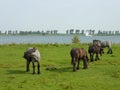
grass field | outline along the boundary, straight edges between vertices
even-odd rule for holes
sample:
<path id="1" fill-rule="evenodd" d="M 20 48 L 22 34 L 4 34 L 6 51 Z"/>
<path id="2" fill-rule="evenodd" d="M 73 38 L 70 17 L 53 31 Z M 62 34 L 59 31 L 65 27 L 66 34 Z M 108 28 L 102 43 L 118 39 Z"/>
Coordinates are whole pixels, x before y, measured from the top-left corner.
<path id="1" fill-rule="evenodd" d="M 101 58 L 100 56 L 100 60 L 95 62 L 89 63 L 89 66 L 87 70 L 82 69 L 83 66 L 81 61 L 80 67 L 82 68 L 76 72 L 72 72 L 71 58 L 69 53 L 72 47 L 77 47 L 79 46 L 77 45 L 71 45 L 67 44 L 63 45 L 56 44 L 52 45 L 48 44 L 41 45 L 43 44 L 21 44 L 15 45 L 17 44 L 12 44 L 10 45 L 0 45 L 0 90 L 120 90 L 120 44 L 117 44 L 113 45 L 113 54 L 109 55 L 105 53 Z M 25 68 L 26 64 L 24 57 L 23 59 L 23 54 L 27 47 L 35 47 L 39 49 L 41 54 L 41 73 L 39 76 L 38 74 L 32 75 L 32 63 L 30 66 L 31 71 L 29 72 L 25 72 Z M 78 47 L 83 47 L 87 50 L 88 49 L 88 45 L 87 44 L 83 44 Z M 107 48 L 106 47 L 105 52 L 107 52 Z"/>

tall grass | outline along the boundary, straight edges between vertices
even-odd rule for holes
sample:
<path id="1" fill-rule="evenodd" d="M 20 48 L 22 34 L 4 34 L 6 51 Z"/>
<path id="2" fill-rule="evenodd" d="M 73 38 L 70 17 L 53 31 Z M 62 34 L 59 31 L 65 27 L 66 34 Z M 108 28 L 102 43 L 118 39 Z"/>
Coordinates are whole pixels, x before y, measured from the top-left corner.
<path id="1" fill-rule="evenodd" d="M 107 47 L 105 50 L 105 54 L 101 57 L 100 56 L 100 60 L 92 63 L 89 63 L 89 68 L 86 70 L 82 69 L 83 66 L 81 61 L 80 65 L 80 69 L 76 72 L 72 72 L 72 65 L 70 64 L 71 58 L 69 53 L 71 48 L 74 47 L 82 47 L 86 49 L 87 50 L 89 45 L 85 44 L 78 45 L 72 44 L 61 44 L 63 45 L 57 44 L 11 44 L 9 45 L 0 45 L 0 90 L 49 90 L 120 90 L 120 49 L 119 51 L 120 44 L 116 45 L 118 44 L 113 45 L 113 54 L 109 55 L 110 54 L 106 54 L 107 52 Z M 35 47 L 39 49 L 41 54 L 41 73 L 39 76 L 38 74 L 32 75 L 32 65 L 31 66 L 31 71 L 29 72 L 25 72 L 25 61 L 23 57 L 23 54 L 27 47 Z"/>

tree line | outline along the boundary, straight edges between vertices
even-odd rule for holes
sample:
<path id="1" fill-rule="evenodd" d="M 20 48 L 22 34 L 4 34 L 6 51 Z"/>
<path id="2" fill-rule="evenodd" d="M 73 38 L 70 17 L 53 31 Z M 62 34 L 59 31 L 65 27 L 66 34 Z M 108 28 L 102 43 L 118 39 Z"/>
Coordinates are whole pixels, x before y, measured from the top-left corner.
<path id="1" fill-rule="evenodd" d="M 58 30 L 52 30 L 42 31 L 44 30 L 40 31 L 41 30 L 34 31 L 28 30 L 30 31 L 21 31 L 15 30 L 11 31 L 13 30 L 7 30 L 9 31 L 5 31 L 3 34 L 0 30 L 0 34 L 11 35 L 23 35 L 36 34 L 46 35 L 47 34 L 55 34 L 53 35 L 58 34 Z"/>
<path id="2" fill-rule="evenodd" d="M 118 30 L 114 31 L 108 30 L 110 31 L 106 31 L 98 30 L 96 33 L 95 30 L 89 29 L 91 30 L 85 30 L 81 29 L 83 30 L 75 29 L 69 29 L 65 31 L 67 32 L 63 33 L 67 35 L 78 34 L 85 35 L 85 33 L 88 33 L 90 35 L 120 35 L 120 31 Z M 25 31 L 11 30 L 7 30 L 9 31 L 5 31 L 3 34 L 0 30 L 0 35 L 26 35 L 33 34 L 46 35 L 53 35 L 60 34 L 62 33 L 58 33 L 58 30 L 51 30 L 43 31 L 45 30 L 39 31 L 41 30 L 34 31 L 28 30 L 30 31 Z"/>

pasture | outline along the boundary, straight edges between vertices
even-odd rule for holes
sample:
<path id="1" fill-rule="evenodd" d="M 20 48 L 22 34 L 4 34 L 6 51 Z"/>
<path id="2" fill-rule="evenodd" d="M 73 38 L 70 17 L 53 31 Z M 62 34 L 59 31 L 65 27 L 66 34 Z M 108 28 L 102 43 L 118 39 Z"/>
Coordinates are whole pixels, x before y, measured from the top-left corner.
<path id="1" fill-rule="evenodd" d="M 120 44 L 115 44 L 112 46 L 113 50 L 113 54 L 107 54 L 107 47 L 105 50 L 105 54 L 103 54 L 102 58 L 101 56 L 99 61 L 91 62 L 90 62 L 87 70 L 83 69 L 82 70 L 83 66 L 82 60 L 80 64 L 80 69 L 75 72 L 72 71 L 71 59 L 70 55 L 70 51 L 72 47 L 82 47 L 86 49 L 84 50 L 88 50 L 88 45 L 86 44 L 77 45 L 69 44 L 61 44 L 63 45 L 57 44 L 52 44 L 54 45 L 48 44 L 11 44 L 9 45 L 0 45 L 0 90 L 120 90 Z M 32 75 L 32 64 L 30 64 L 30 72 L 25 72 L 26 68 L 26 62 L 24 58 L 23 59 L 23 54 L 27 47 L 34 47 L 38 48 L 41 54 L 41 73 L 39 76 L 36 72 L 36 74 Z"/>

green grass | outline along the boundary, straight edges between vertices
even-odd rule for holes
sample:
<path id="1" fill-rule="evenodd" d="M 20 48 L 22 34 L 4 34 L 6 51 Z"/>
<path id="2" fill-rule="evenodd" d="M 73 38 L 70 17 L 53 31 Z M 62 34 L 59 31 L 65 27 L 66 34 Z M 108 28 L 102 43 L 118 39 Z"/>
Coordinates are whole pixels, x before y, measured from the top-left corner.
<path id="1" fill-rule="evenodd" d="M 80 68 L 81 69 L 76 72 L 72 72 L 71 58 L 69 53 L 72 47 L 82 47 L 86 49 L 87 50 L 88 49 L 88 45 L 87 44 L 77 45 L 71 45 L 67 44 L 63 45 L 55 44 L 54 45 L 48 44 L 13 44 L 9 45 L 0 45 L 0 90 L 120 90 L 120 52 L 119 47 L 120 49 L 120 44 L 117 44 L 113 45 L 113 54 L 109 55 L 105 53 L 101 58 L 100 56 L 100 60 L 92 63 L 89 63 L 89 68 L 86 70 L 82 69 L 83 66 L 81 61 Z M 26 65 L 24 57 L 23 59 L 23 54 L 27 47 L 35 47 L 39 49 L 41 54 L 41 73 L 39 76 L 38 74 L 32 75 L 32 65 L 30 65 L 31 67 L 31 71 L 29 72 L 25 72 L 25 67 Z M 105 52 L 107 52 L 107 48 L 106 47 Z"/>

